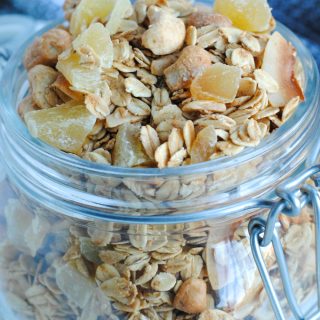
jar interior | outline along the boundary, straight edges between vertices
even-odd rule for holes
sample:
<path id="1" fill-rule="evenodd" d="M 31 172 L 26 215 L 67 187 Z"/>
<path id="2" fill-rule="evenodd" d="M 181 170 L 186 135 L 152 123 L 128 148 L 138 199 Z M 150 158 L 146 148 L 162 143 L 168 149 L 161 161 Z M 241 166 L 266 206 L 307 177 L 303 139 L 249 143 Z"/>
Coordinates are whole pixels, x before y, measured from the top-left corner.
<path id="1" fill-rule="evenodd" d="M 156 225 L 129 224 L 110 222 L 89 222 L 85 224 L 79 219 L 66 217 L 62 212 L 52 210 L 29 198 L 16 186 L 11 186 L 5 179 L 1 184 L 0 214 L 1 237 L 0 242 L 1 294 L 16 319 L 34 319 L 35 315 L 63 319 L 140 319 L 156 317 L 160 319 L 198 319 L 200 313 L 209 310 L 215 315 L 223 316 L 227 319 L 275 319 L 251 252 L 248 228 L 250 216 L 228 223 L 219 223 L 215 219 L 196 222 Z M 313 305 L 316 291 L 314 214 L 312 208 L 306 206 L 298 218 L 281 217 L 277 231 L 282 242 L 295 296 L 305 309 Z M 292 316 L 284 294 L 278 267 L 272 246 L 268 246 L 261 251 L 287 320 Z M 260 210 L 257 214 L 264 217 L 269 210 Z M 192 296 L 186 294 L 191 287 Z"/>

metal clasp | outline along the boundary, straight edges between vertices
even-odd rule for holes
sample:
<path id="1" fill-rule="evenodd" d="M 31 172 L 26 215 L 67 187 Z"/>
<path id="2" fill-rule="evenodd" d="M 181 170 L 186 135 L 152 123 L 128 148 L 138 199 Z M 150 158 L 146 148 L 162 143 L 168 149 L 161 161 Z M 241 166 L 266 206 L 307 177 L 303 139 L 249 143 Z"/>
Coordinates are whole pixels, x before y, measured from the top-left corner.
<path id="1" fill-rule="evenodd" d="M 272 244 L 274 250 L 285 295 L 290 309 L 295 319 L 304 320 L 311 320 L 320 319 L 320 221 L 320 194 L 319 190 L 320 182 L 320 165 L 316 165 L 298 175 L 295 179 L 290 180 L 276 190 L 279 200 L 271 208 L 268 216 L 266 220 L 259 217 L 252 219 L 249 225 L 250 238 L 250 242 L 253 255 L 255 261 L 277 320 L 286 320 L 284 313 L 269 274 L 261 252 L 261 248 Z M 305 205 L 310 205 L 314 208 L 316 240 L 316 267 L 318 308 L 314 314 L 308 315 L 304 315 L 293 292 L 292 285 L 284 253 L 277 229 L 278 219 L 280 214 L 284 214 L 290 217 L 298 216 L 301 212 L 301 210 Z M 306 183 L 310 178 L 314 185 Z"/>

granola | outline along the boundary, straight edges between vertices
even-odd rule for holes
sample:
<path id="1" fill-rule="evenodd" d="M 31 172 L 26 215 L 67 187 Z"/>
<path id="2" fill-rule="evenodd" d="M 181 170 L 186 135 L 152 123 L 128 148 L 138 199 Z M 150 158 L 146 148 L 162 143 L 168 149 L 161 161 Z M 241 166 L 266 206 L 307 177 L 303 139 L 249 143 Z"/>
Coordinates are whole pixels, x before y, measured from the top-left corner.
<path id="1" fill-rule="evenodd" d="M 130 0 L 66 0 L 65 11 L 71 26 L 53 29 L 35 41 L 26 54 L 25 65 L 29 71 L 30 95 L 22 101 L 18 111 L 33 135 L 61 150 L 98 164 L 137 168 L 163 168 L 184 166 L 238 154 L 246 148 L 255 147 L 291 117 L 304 97 L 299 74 L 295 74 L 297 60 L 294 48 L 278 33 L 271 34 L 275 24 L 269 6 L 259 7 L 264 19 L 239 26 L 239 21 L 216 1 L 216 13 L 185 0 L 137 0 L 132 7 Z M 28 319 L 131 320 L 165 320 L 264 319 L 273 317 L 262 283 L 251 254 L 247 223 L 248 217 L 223 226 L 207 221 L 170 225 L 149 225 L 91 222 L 84 225 L 75 219 L 70 221 L 61 214 L 31 205 L 23 197 L 10 200 L 5 210 L 6 235 L 0 246 L 0 267 L 3 274 L 6 298 L 15 313 Z M 144 214 L 143 205 L 153 208 L 161 203 L 164 214 L 175 212 L 170 202 L 204 197 L 210 198 L 221 185 L 227 190 L 239 180 L 247 181 L 270 160 L 258 158 L 251 161 L 236 171 L 232 168 L 206 176 L 133 180 L 129 177 L 112 179 L 107 177 L 70 177 L 70 181 L 80 180 L 90 194 L 107 196 L 115 200 L 129 201 L 135 209 L 119 208 L 119 212 L 133 210 L 136 215 Z M 279 232 L 299 302 L 315 291 L 315 257 L 314 218 L 308 207 L 299 218 L 281 217 Z M 281 283 L 273 249 L 263 249 L 264 258 L 280 293 Z M 246 1 L 248 7 L 237 14 L 246 20 L 253 1 Z M 281 304 L 285 304 L 284 296 L 280 295 Z"/>
<path id="2" fill-rule="evenodd" d="M 82 227 L 76 220 L 68 221 L 61 215 L 35 206 L 22 197 L 18 199 L 10 199 L 5 210 L 5 236 L 0 245 L 0 263 L 2 284 L 7 302 L 15 315 L 29 319 L 77 319 L 81 320 L 112 319 L 183 319 L 200 320 L 229 319 L 239 320 L 248 318 L 258 320 L 274 317 L 251 253 L 248 230 L 249 216 L 222 231 L 219 224 L 211 226 L 209 221 L 170 225 L 129 225 L 110 223 L 89 224 Z M 280 217 L 281 226 L 278 230 L 284 249 L 290 274 L 299 303 L 316 291 L 314 215 L 310 207 L 305 207 L 298 218 Z M 278 267 L 272 247 L 263 248 L 262 253 L 278 294 L 282 289 Z M 279 294 L 281 305 L 288 311 L 284 295 Z"/>
<path id="3" fill-rule="evenodd" d="M 139 0 L 133 5 L 127 0 L 115 1 L 67 1 L 65 5 L 66 16 L 71 26 L 52 29 L 36 40 L 27 51 L 24 64 L 29 71 L 31 96 L 22 102 L 19 112 L 23 119 L 33 118 L 25 123 L 34 136 L 38 126 L 47 128 L 47 132 L 35 136 L 62 150 L 73 153 L 87 160 L 97 162 L 97 157 L 87 153 L 101 154 L 103 149 L 109 153 L 99 163 L 127 167 L 156 167 L 161 168 L 183 166 L 238 154 L 246 148 L 255 147 L 290 118 L 304 97 L 301 81 L 296 67 L 298 63 L 294 47 L 277 32 L 271 34 L 275 24 L 266 1 L 262 0 L 257 4 L 247 1 L 242 8 L 234 7 L 232 2 L 217 1 L 214 11 L 192 4 L 186 0 L 153 1 Z M 39 124 L 36 115 L 39 109 L 54 109 L 67 102 L 72 109 L 83 105 L 96 119 L 96 123 L 103 127 L 103 134 L 98 135 L 85 131 L 86 136 L 77 142 L 80 147 L 76 149 L 52 142 L 49 136 L 59 125 L 42 116 Z M 62 130 L 55 135 L 61 141 L 73 140 L 68 130 Z M 124 142 L 119 140 L 128 137 L 122 133 L 129 130 L 136 132 L 133 138 Z M 64 115 L 62 108 L 59 121 L 64 122 Z M 73 121 L 77 121 L 78 116 L 75 111 Z M 250 14 L 255 5 L 255 14 Z M 132 152 L 131 157 L 124 147 Z"/>

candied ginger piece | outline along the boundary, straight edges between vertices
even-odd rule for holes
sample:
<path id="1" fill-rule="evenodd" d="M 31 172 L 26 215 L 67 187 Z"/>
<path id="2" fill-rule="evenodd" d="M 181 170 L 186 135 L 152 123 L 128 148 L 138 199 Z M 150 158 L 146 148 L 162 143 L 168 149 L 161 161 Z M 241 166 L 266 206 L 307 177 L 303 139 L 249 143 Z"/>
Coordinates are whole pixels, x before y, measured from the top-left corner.
<path id="1" fill-rule="evenodd" d="M 94 92 L 97 87 L 99 86 L 100 82 L 100 68 L 90 68 L 86 65 L 82 65 L 80 56 L 76 53 L 72 52 L 67 56 L 60 56 L 58 63 L 56 67 L 58 71 L 60 71 L 69 82 L 72 86 L 72 89 L 82 92 Z"/>
<path id="2" fill-rule="evenodd" d="M 204 70 L 204 72 L 192 81 L 191 89 L 192 97 L 196 100 L 212 100 L 221 103 L 229 103 L 233 102 L 237 94 L 239 88 L 241 76 L 241 68 L 233 66 L 228 66 L 221 63 L 217 63 Z"/>
<path id="3" fill-rule="evenodd" d="M 114 6 L 107 24 L 106 27 L 109 31 L 111 35 L 112 35 L 116 34 L 120 26 L 123 19 L 129 16 L 133 13 L 133 9 L 130 1 L 128 0 L 117 0 Z"/>
<path id="4" fill-rule="evenodd" d="M 191 156 L 191 161 L 193 164 L 208 161 L 213 153 L 214 153 L 216 144 L 217 144 L 217 135 L 214 126 L 210 125 L 199 132 L 194 142 L 193 142 L 190 154 Z"/>
<path id="5" fill-rule="evenodd" d="M 239 0 L 215 0 L 214 11 L 223 15 L 227 17 L 232 21 L 233 25 L 243 30 L 254 32 L 264 32 L 269 30 L 271 24 L 272 18 L 271 9 L 268 4 L 267 0 L 245 0 L 247 1 Z"/>
<path id="6" fill-rule="evenodd" d="M 108 17 L 113 9 L 115 4 L 119 0 L 81 0 L 81 1 L 72 14 L 70 25 L 70 30 L 73 36 L 77 36 L 91 24 L 94 20 L 98 20 L 104 23 L 107 21 Z"/>
<path id="7" fill-rule="evenodd" d="M 116 141 L 113 153 L 113 164 L 117 166 L 124 167 L 135 167 L 150 164 L 151 160 L 144 151 L 144 148 L 140 140 L 140 126 L 133 124 L 125 124 L 120 127 L 116 137 Z"/>
<path id="8" fill-rule="evenodd" d="M 88 59 L 90 64 L 90 57 L 93 63 L 95 58 L 97 59 L 101 67 L 106 68 L 110 68 L 113 63 L 113 45 L 108 31 L 104 25 L 100 23 L 94 23 L 86 30 L 77 37 L 73 42 L 73 47 L 80 56 L 84 55 Z"/>
<path id="9" fill-rule="evenodd" d="M 72 153 L 79 154 L 86 139 L 92 130 L 96 122 L 96 117 L 89 112 L 86 107 L 82 105 L 78 105 L 73 101 L 60 106 L 53 108 L 30 112 L 25 115 L 25 121 L 30 133 L 36 138 L 38 138 L 52 146 L 57 148 L 63 151 Z"/>
<path id="10" fill-rule="evenodd" d="M 111 67 L 113 62 L 113 45 L 108 30 L 100 23 L 94 23 L 74 40 L 73 45 L 74 51 L 68 51 L 59 56 L 58 63 L 56 67 L 70 83 L 74 89 L 85 93 L 87 92 L 94 93 L 101 81 L 101 75 L 102 69 Z"/>
<path id="11" fill-rule="evenodd" d="M 276 92 L 268 93 L 268 97 L 273 107 L 283 107 L 293 98 L 299 96 L 302 101 L 304 100 L 304 93 L 297 78 L 295 72 L 296 60 L 296 50 L 279 32 L 275 32 L 271 37 L 266 47 L 263 59 L 262 69 L 270 74 L 274 80 L 278 83 L 280 89 Z"/>

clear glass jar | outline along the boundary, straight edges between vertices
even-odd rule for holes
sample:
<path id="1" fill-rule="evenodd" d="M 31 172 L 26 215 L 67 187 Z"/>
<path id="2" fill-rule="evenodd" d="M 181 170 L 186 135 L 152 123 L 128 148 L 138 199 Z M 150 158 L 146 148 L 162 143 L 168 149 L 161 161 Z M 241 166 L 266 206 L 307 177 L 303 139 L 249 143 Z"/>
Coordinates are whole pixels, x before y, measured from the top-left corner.
<path id="1" fill-rule="evenodd" d="M 306 100 L 291 119 L 256 148 L 248 150 L 233 158 L 224 158 L 201 164 L 172 169 L 127 169 L 94 164 L 63 153 L 31 137 L 16 111 L 16 106 L 28 90 L 27 75 L 22 65 L 23 52 L 32 39 L 15 52 L 5 70 L 1 86 L 1 158 L 3 165 L 0 187 L 0 216 L 1 240 L 0 251 L 1 311 L 5 319 L 76 319 L 85 320 L 108 319 L 258 319 L 277 319 L 269 303 L 268 297 L 251 252 L 248 225 L 252 217 L 266 216 L 278 198 L 274 191 L 281 183 L 315 163 L 318 145 L 320 113 L 319 94 L 319 74 L 313 58 L 297 37 L 280 24 L 279 30 L 297 49 L 305 74 Z M 315 306 L 316 284 L 314 217 L 312 208 L 306 205 L 298 217 L 280 216 L 276 227 L 282 243 L 295 295 L 305 310 Z M 286 319 L 292 315 L 283 290 L 278 266 L 273 249 L 271 245 L 261 249 Z"/>

